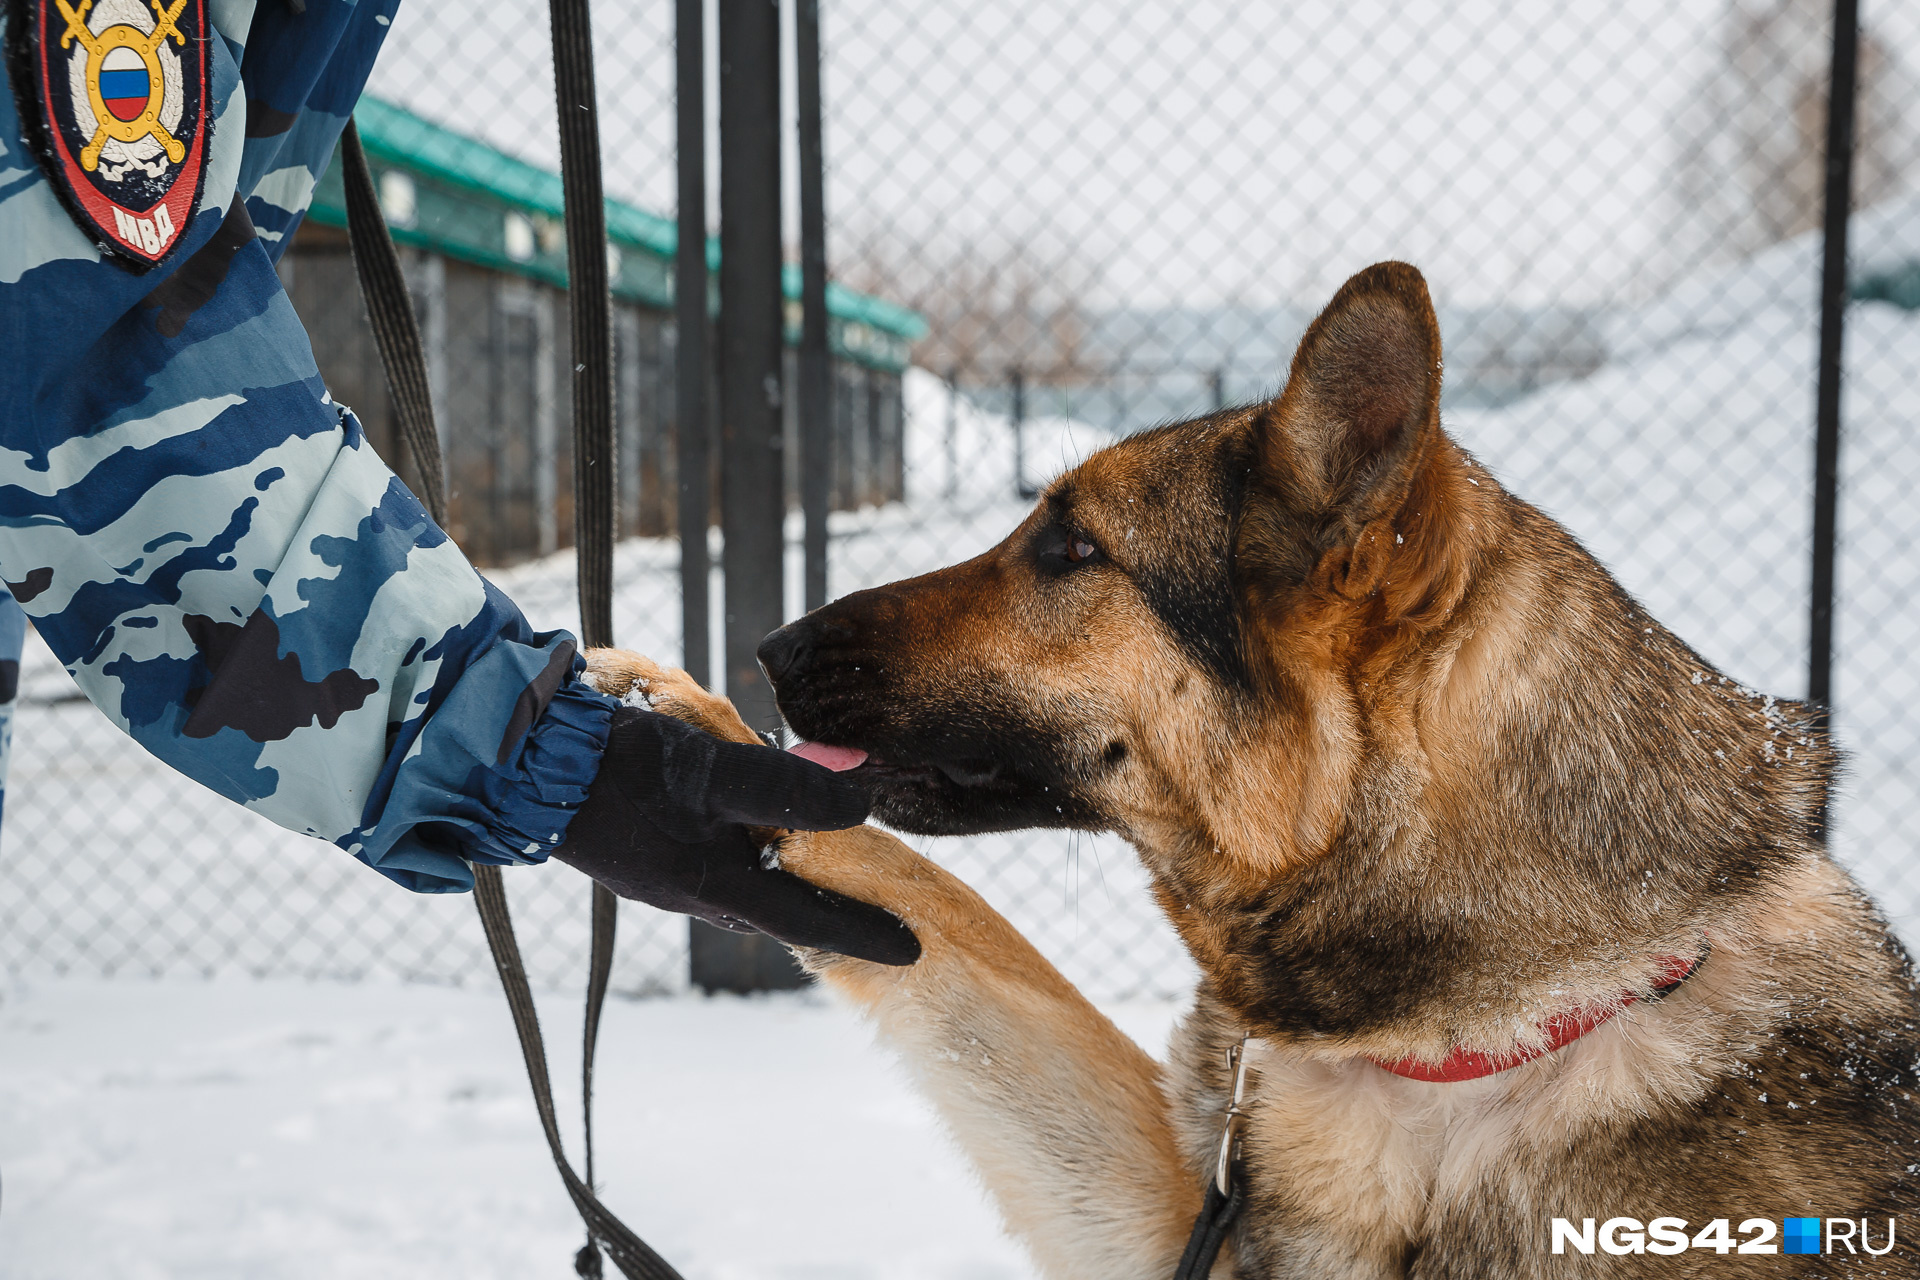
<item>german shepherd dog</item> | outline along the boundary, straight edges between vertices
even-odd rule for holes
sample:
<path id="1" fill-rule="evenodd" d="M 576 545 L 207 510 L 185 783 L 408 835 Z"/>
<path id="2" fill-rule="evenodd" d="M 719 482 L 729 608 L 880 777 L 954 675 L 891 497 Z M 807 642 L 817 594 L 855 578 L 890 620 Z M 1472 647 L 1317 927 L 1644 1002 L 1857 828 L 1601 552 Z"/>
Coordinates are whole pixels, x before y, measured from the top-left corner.
<path id="1" fill-rule="evenodd" d="M 804 964 L 864 1011 L 907 1062 L 1044 1275 L 1095 1280 L 1173 1276 L 1223 1142 L 1231 1047 L 1249 1036 L 1236 1173 L 1245 1201 L 1212 1277 L 1917 1276 L 1920 1012 L 1903 948 L 1819 837 L 1835 756 L 1808 707 L 1740 688 L 1655 621 L 1554 521 L 1504 490 L 1441 430 L 1439 329 L 1420 273 L 1385 262 L 1350 279 L 1305 334 L 1278 398 L 1126 438 L 1056 480 L 1005 542 L 965 564 L 842 599 L 769 636 L 760 654 L 792 729 L 858 763 L 880 819 L 910 833 L 959 834 L 1045 826 L 1116 832 L 1132 842 L 1203 979 L 1162 1065 L 1125 1037 L 974 891 L 879 828 L 785 837 L 782 864 L 821 884 L 888 907 L 918 932 L 924 956 L 906 969 L 811 953 Z M 742 742 L 754 737 L 726 703 L 639 658 L 603 652 L 593 658 L 607 688 L 645 682 L 657 706 Z M 1821 1254 L 1786 1252 L 1788 1217 L 1827 1219 Z"/>

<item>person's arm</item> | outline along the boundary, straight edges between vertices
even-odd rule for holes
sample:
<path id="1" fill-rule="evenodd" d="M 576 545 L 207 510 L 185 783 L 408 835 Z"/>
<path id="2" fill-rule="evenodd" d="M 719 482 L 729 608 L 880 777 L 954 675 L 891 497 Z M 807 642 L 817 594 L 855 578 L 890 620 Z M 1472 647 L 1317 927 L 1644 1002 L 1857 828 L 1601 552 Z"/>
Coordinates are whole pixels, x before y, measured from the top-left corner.
<path id="1" fill-rule="evenodd" d="M 245 55 L 274 69 L 274 83 L 242 88 L 235 32 L 211 42 L 204 185 L 177 252 L 144 275 L 102 258 L 25 147 L 12 93 L 0 98 L 0 137 L 7 149 L 0 229 L 0 323 L 9 357 L 0 371 L 0 575 L 87 695 L 142 744 L 185 774 L 281 824 L 334 842 L 411 889 L 463 889 L 471 883 L 467 861 L 540 861 L 554 847 L 596 773 L 614 704 L 574 678 L 579 662 L 569 636 L 534 633 L 508 599 L 484 582 L 369 446 L 352 413 L 327 396 L 304 333 L 249 216 L 240 177 L 277 181 L 282 233 L 291 230 L 297 184 L 285 171 L 324 163 L 391 12 L 314 0 L 301 20 L 263 3 L 261 20 L 280 45 Z M 327 99 L 317 111 L 271 113 L 277 93 L 290 82 Z M 303 59 L 297 22 L 319 32 Z"/>
<path id="2" fill-rule="evenodd" d="M 911 959 L 911 934 L 879 909 L 813 891 L 760 864 L 742 823 L 776 818 L 789 827 L 857 824 L 867 807 L 859 790 L 807 762 L 767 749 L 715 756 L 678 723 L 623 707 L 588 684 L 570 635 L 534 632 L 511 602 L 485 582 L 370 447 L 351 411 L 330 399 L 272 262 L 299 223 L 393 15 L 393 1 L 308 0 L 302 10 L 263 0 L 249 33 L 198 30 L 193 6 L 156 82 L 113 82 L 114 93 L 155 93 L 165 137 L 82 146 L 115 135 L 92 116 L 67 139 L 69 160 L 88 152 L 92 170 L 56 162 L 62 104 L 83 101 L 94 66 L 75 52 L 50 61 L 60 99 L 33 78 L 17 24 L 8 28 L 10 93 L 0 96 L 0 333 L 10 358 L 0 365 L 0 577 L 88 697 L 144 746 L 184 774 L 290 828 L 332 841 L 408 888 L 437 892 L 471 887 L 471 862 L 541 862 L 558 848 L 590 792 L 619 811 L 570 844 L 569 859 L 622 894 L 748 928 L 764 922 L 786 940 Z M 165 224 L 87 223 L 88 191 L 181 210 Z M 204 99 L 176 98 L 202 49 L 208 57 Z M 666 758 L 711 764 L 670 784 L 660 771 Z M 55 26 L 42 34 L 67 46 L 101 38 Z M 178 239 L 148 270 L 136 260 Z M 623 749 L 606 750 L 617 710 Z M 195 183 L 170 197 L 169 178 Z M 143 101 L 118 98 L 129 118 Z"/>

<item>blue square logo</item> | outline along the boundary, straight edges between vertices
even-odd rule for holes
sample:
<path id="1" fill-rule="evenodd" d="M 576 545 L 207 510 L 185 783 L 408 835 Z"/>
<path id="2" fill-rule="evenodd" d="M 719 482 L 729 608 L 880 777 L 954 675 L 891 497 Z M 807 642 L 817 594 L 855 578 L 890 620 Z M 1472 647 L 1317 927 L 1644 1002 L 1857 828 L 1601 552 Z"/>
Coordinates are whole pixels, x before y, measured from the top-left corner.
<path id="1" fill-rule="evenodd" d="M 1784 1235 L 1784 1254 L 1819 1254 L 1821 1250 L 1821 1233 L 1822 1219 L 1815 1217 L 1793 1217 L 1783 1219 Z"/>

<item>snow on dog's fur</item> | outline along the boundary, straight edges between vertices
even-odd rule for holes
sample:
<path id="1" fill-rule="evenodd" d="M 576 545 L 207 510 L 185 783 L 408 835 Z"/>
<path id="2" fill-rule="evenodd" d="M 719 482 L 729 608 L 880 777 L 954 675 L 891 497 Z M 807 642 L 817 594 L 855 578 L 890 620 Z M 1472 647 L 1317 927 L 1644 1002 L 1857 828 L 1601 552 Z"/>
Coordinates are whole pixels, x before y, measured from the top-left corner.
<path id="1" fill-rule="evenodd" d="M 1060 1278 L 1171 1275 L 1214 1160 L 1228 1085 L 1224 1049 L 1248 1031 L 1257 1037 L 1243 1157 L 1250 1200 L 1215 1277 L 1916 1275 L 1909 1242 L 1887 1257 L 1551 1254 L 1550 1219 L 1680 1216 L 1696 1231 L 1717 1217 L 1896 1216 L 1915 1205 L 1917 1006 L 1902 949 L 1817 837 L 1833 756 L 1807 708 L 1739 689 L 1648 616 L 1563 529 L 1500 487 L 1441 430 L 1439 331 L 1419 273 L 1389 262 L 1349 280 L 1305 336 L 1277 399 L 1139 435 L 1099 453 L 1051 485 L 1031 517 L 994 550 L 954 568 L 847 597 L 770 636 L 761 653 L 789 723 L 807 739 L 868 753 L 857 770 L 882 821 L 925 834 L 1062 826 L 1118 831 L 1133 843 L 1204 979 L 1164 1066 L 1141 1053 L 968 887 L 877 828 L 786 837 L 782 865 L 817 882 L 890 908 L 916 929 L 926 954 L 906 970 L 811 954 L 806 964 L 867 1011 L 910 1065 L 1045 1273 Z M 754 738 L 726 703 L 632 655 L 591 655 L 604 688 L 643 677 L 656 707 L 743 742 Z M 1447 1084 L 1405 1078 L 1376 1065 L 1541 1048 L 1547 1019 L 1577 1011 L 1614 1015 L 1568 1046 L 1496 1074 Z M 1663 957 L 1706 957 L 1676 991 L 1655 1001 Z"/>

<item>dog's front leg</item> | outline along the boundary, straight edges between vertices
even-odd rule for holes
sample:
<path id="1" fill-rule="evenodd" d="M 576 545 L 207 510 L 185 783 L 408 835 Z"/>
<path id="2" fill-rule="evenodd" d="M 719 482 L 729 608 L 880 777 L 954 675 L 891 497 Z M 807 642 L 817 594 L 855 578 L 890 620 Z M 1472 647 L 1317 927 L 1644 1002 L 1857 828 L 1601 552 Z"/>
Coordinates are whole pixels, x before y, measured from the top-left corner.
<path id="1" fill-rule="evenodd" d="M 984 1179 L 1010 1231 L 1023 1240 L 1046 1275 L 1057 1280 L 1158 1280 L 1173 1273 L 1201 1199 L 1200 1182 L 1180 1163 L 1160 1067 L 1069 984 L 1011 925 L 958 879 L 881 830 L 865 827 L 839 832 L 785 834 L 779 847 L 783 866 L 813 882 L 885 906 L 914 928 L 924 952 L 912 967 L 891 968 L 824 953 L 802 952 L 803 963 L 862 1008 L 901 1054 Z M 701 688 L 685 674 L 631 653 L 603 648 L 588 652 L 589 673 L 602 690 L 617 697 L 642 692 L 651 706 L 735 742 L 759 741 L 727 701 Z"/>
<path id="2" fill-rule="evenodd" d="M 794 835 L 783 846 L 782 864 L 810 880 L 885 906 L 906 920 L 922 941 L 923 957 L 910 968 L 891 968 L 824 953 L 802 953 L 803 963 L 874 1018 L 885 1040 L 898 1050 L 983 1178 L 1010 1231 L 1024 1242 L 1047 1277 L 1101 1280 L 1136 1277 L 1158 1280 L 1173 1273 L 1201 1198 L 1198 1180 L 1181 1165 L 1160 1066 L 1087 1001 L 1009 923 L 959 880 L 885 833 L 869 827 L 842 832 Z"/>

